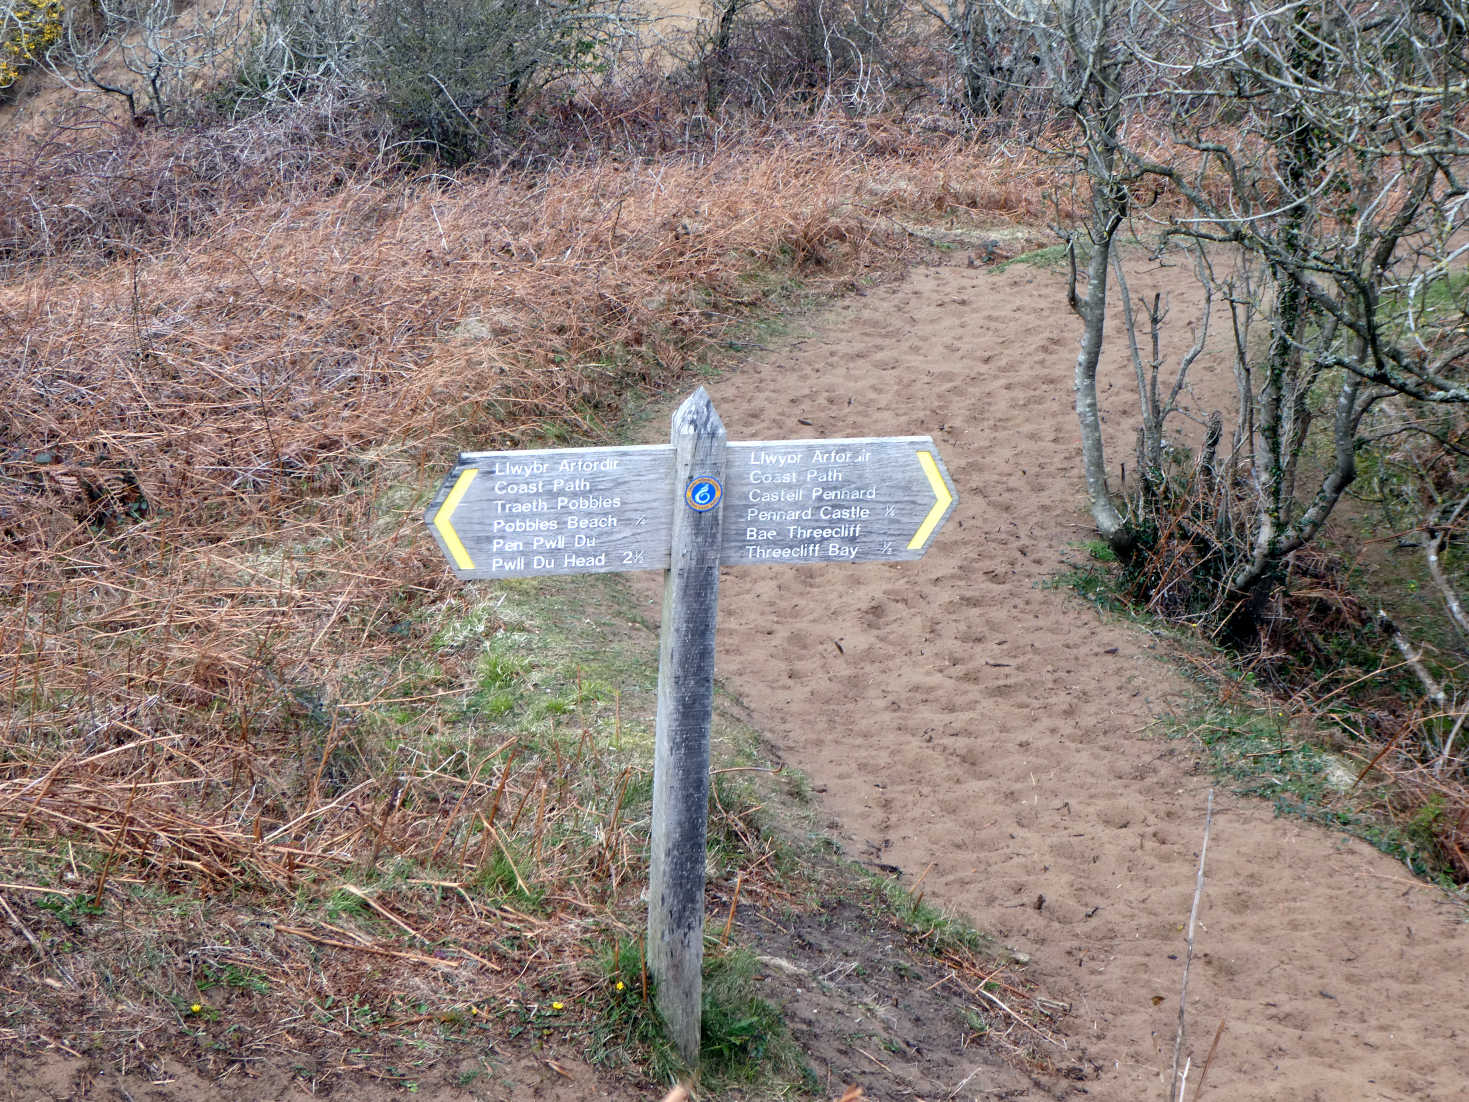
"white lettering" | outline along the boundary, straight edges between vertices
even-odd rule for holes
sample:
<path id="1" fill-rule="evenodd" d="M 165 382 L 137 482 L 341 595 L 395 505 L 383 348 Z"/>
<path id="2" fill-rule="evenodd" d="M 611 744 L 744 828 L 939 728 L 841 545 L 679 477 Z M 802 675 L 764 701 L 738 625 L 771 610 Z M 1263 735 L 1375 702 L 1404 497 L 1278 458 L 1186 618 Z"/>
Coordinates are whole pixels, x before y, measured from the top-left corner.
<path id="1" fill-rule="evenodd" d="M 572 498 L 562 496 L 556 499 L 556 510 L 584 511 L 588 512 L 593 511 L 618 508 L 621 504 L 620 497 L 589 496 Z"/>
<path id="2" fill-rule="evenodd" d="M 748 500 L 753 502 L 768 503 L 793 503 L 805 500 L 804 489 L 787 489 L 769 490 L 751 489 L 748 494 Z"/>
<path id="3" fill-rule="evenodd" d="M 559 473 L 566 474 L 574 473 L 578 474 L 616 471 L 620 465 L 617 457 L 607 456 L 605 457 L 575 457 L 561 460 L 559 467 Z"/>
<path id="4" fill-rule="evenodd" d="M 764 465 L 781 467 L 794 465 L 799 462 L 799 455 L 794 453 L 775 453 L 756 451 L 751 454 L 750 462 L 752 466 Z"/>
<path id="5" fill-rule="evenodd" d="M 548 467 L 546 462 L 538 459 L 496 459 L 492 465 L 492 473 L 497 476 L 519 476 L 536 475 L 546 473 Z"/>
<path id="6" fill-rule="evenodd" d="M 828 505 L 822 505 L 818 511 L 818 519 L 846 521 L 867 519 L 871 511 L 865 507 L 853 505 L 844 507 L 836 507 Z"/>
<path id="7" fill-rule="evenodd" d="M 606 566 L 606 557 L 605 553 L 593 556 L 573 554 L 568 552 L 562 557 L 562 565 L 569 568 L 576 568 L 581 569 Z"/>
<path id="8" fill-rule="evenodd" d="M 502 480 L 494 483 L 493 492 L 497 494 L 538 494 L 543 492 L 544 482 L 539 481 L 531 482 L 515 482 Z"/>

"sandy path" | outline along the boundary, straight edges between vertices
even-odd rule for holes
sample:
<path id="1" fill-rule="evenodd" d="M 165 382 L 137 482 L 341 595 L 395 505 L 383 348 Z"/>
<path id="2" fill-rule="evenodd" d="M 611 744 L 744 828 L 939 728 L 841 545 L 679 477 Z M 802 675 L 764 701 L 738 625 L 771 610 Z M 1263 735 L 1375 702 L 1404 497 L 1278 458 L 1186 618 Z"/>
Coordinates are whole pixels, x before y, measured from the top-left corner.
<path id="1" fill-rule="evenodd" d="M 1187 691 L 1140 630 L 1105 624 L 1074 596 L 1041 586 L 1068 544 L 1085 537 L 1069 382 L 1078 334 L 1054 274 L 1018 266 L 1003 272 L 955 267 L 920 269 L 903 283 L 849 300 L 819 320 L 816 335 L 788 342 L 711 388 L 732 439 L 932 433 L 963 498 L 948 527 L 921 563 L 846 567 L 762 567 L 727 571 L 721 588 L 720 669 L 782 753 L 809 775 L 852 854 L 900 866 L 911 880 L 930 866 L 925 890 L 1035 957 L 1034 972 L 1053 995 L 1072 1000 L 1068 1045 L 1085 1050 L 1097 1078 L 1080 1086 L 1097 1099 L 1159 1099 L 1174 1037 L 1184 941 L 1209 779 L 1196 773 L 1188 745 L 1146 736 L 1150 721 Z M 1364 844 L 1275 816 L 1267 806 L 1219 794 L 1188 1007 L 1197 1063 L 1223 1020 L 1226 1026 L 1204 1090 L 1205 1099 L 1455 1099 L 1469 1097 L 1464 971 L 1469 935 L 1459 911 Z"/>

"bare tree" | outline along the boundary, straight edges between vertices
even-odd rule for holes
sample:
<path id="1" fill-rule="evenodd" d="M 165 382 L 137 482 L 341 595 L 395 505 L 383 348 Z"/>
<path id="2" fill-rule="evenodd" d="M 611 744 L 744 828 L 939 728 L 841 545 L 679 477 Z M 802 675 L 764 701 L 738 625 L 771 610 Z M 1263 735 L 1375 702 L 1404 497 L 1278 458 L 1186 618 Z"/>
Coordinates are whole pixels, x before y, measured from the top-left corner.
<path id="1" fill-rule="evenodd" d="M 852 113 L 883 110 L 894 87 L 912 82 L 905 72 L 904 55 L 912 49 L 914 37 L 910 9 L 905 0 L 716 0 L 695 32 L 693 67 L 705 87 L 705 109 L 713 115 L 725 102 L 763 110 L 780 109 L 796 98 L 814 107 L 831 106 Z"/>
<path id="2" fill-rule="evenodd" d="M 1131 549 L 1137 536 L 1108 487 L 1096 404 L 1095 372 L 1105 326 L 1106 293 L 1116 236 L 1126 221 L 1153 220 L 1164 235 L 1200 246 L 1200 276 L 1229 304 L 1239 393 L 1229 498 L 1221 499 L 1214 536 L 1221 569 L 1216 603 L 1227 619 L 1254 622 L 1293 552 L 1313 541 L 1354 477 L 1373 411 L 1384 403 L 1469 403 L 1469 354 L 1462 272 L 1469 198 L 1465 178 L 1469 0 L 1284 0 L 1213 0 L 1191 5 L 1129 0 L 1033 0 L 1012 9 L 1036 34 L 1052 96 L 1076 124 L 1075 162 L 1087 186 L 1088 214 L 1077 242 L 1089 249 L 1083 292 L 1072 275 L 1071 301 L 1084 323 L 1075 386 L 1089 499 L 1099 532 L 1120 551 Z M 1148 476 L 1157 474 L 1168 400 L 1140 382 Z M 1163 216 L 1131 208 L 1128 190 L 1150 177 L 1168 193 Z M 1141 365 L 1134 316 L 1128 314 L 1135 365 Z M 1152 130 L 1147 147 L 1136 135 Z"/>
<path id="3" fill-rule="evenodd" d="M 1100 534 L 1120 556 L 1132 554 L 1138 538 L 1109 486 L 1097 392 L 1097 373 L 1105 338 L 1109 276 L 1116 238 L 1128 217 L 1129 185 L 1137 174 L 1122 156 L 1121 145 L 1129 102 L 1125 87 L 1132 56 L 1128 50 L 1125 0 L 1025 0 L 1007 11 L 1014 27 L 1032 36 L 1053 101 L 1073 127 L 1073 142 L 1065 152 L 1084 194 L 1087 214 L 1082 225 L 1068 234 L 1068 302 L 1084 325 L 1074 373 L 1075 404 L 1081 436 L 1082 461 L 1091 514 Z M 1084 279 L 1078 280 L 1078 252 L 1082 252 L 1085 265 Z"/>
<path id="4" fill-rule="evenodd" d="M 384 106 L 409 144 L 454 161 L 476 153 L 489 133 L 512 126 L 521 109 L 552 81 L 606 70 L 636 25 L 620 0 L 247 0 L 238 3 L 187 4 L 174 0 L 93 0 L 68 8 L 63 44 L 49 53 L 49 66 L 71 86 L 120 96 L 135 121 L 171 121 L 181 110 L 210 100 L 216 107 L 238 102 L 273 104 L 331 92 Z"/>
<path id="5" fill-rule="evenodd" d="M 1468 5 L 1464 0 L 1352 3 L 1347 0 L 1315 0 L 1282 4 L 1232 3 L 1181 29 L 1193 59 L 1169 86 L 1174 155 L 1167 160 L 1127 151 L 1129 165 L 1166 180 L 1185 199 L 1187 210 L 1168 221 L 1167 233 L 1235 250 L 1239 268 L 1254 266 L 1258 292 L 1236 303 L 1246 437 L 1235 443 L 1248 456 L 1249 546 L 1228 572 L 1229 590 L 1253 601 L 1276 580 L 1288 555 L 1314 539 L 1354 476 L 1366 417 L 1385 399 L 1441 404 L 1469 402 L 1469 341 L 1457 267 L 1466 252 L 1465 124 Z M 1308 472 L 1303 461 L 1317 420 L 1324 420 L 1329 459 Z M 1256 326 L 1264 330 L 1260 342 L 1247 335 Z"/>
<path id="6" fill-rule="evenodd" d="M 254 17 L 254 3 L 197 4 L 185 8 L 174 0 L 93 0 L 88 4 L 68 5 L 62 42 L 48 54 L 48 67 L 71 87 L 110 93 L 126 102 L 131 117 L 141 124 L 149 116 L 163 121 L 211 84 L 231 73 Z"/>
<path id="7" fill-rule="evenodd" d="M 756 0 L 715 0 L 707 32 L 708 38 L 700 54 L 699 67 L 705 88 L 705 107 L 711 114 L 717 110 L 724 100 L 733 63 L 732 53 L 736 24 L 741 13 L 752 6 Z"/>
<path id="8" fill-rule="evenodd" d="M 344 90 L 360 87 L 370 73 L 367 22 L 369 0 L 258 0 L 256 31 L 241 61 L 237 78 L 241 91 L 267 102 L 294 100 L 326 90 Z"/>
<path id="9" fill-rule="evenodd" d="M 627 28 L 620 4 L 605 0 L 381 0 L 372 5 L 369 22 L 376 76 L 392 114 L 439 155 L 458 160 L 475 152 L 487 131 L 512 123 L 522 105 L 552 80 L 589 69 Z"/>
<path id="10" fill-rule="evenodd" d="M 1137 463 L 1145 509 L 1153 506 L 1165 480 L 1168 421 L 1180 408 L 1180 401 L 1191 367 L 1203 352 L 1208 341 L 1214 292 L 1208 274 L 1208 264 L 1201 248 L 1190 249 L 1205 293 L 1201 314 L 1193 330 L 1193 340 L 1176 365 L 1164 391 L 1165 359 L 1162 349 L 1162 337 L 1169 306 L 1160 292 L 1147 299 L 1137 302 L 1146 316 L 1148 352 L 1145 357 L 1139 337 L 1140 331 L 1121 253 L 1112 249 L 1113 272 L 1123 312 L 1124 327 L 1138 392 L 1139 412 Z M 1219 429 L 1211 419 L 1200 469 L 1212 473 Z"/>
<path id="11" fill-rule="evenodd" d="M 1020 18 L 996 0 L 946 0 L 941 6 L 928 0 L 919 0 L 922 10 L 944 27 L 965 107 L 977 117 L 988 118 L 1000 115 L 1019 93 L 1029 87 L 1042 59 L 1028 25 L 1041 11 L 1032 5 Z M 1076 21 L 1063 10 L 1055 23 Z"/>

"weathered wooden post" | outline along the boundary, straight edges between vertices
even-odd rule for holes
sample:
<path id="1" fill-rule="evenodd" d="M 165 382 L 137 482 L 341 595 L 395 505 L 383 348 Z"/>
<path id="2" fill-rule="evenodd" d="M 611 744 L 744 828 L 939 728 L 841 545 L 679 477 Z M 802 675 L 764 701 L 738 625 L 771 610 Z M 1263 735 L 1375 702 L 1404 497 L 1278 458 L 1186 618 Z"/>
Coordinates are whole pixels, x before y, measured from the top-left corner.
<path id="1" fill-rule="evenodd" d="M 670 566 L 666 575 L 661 626 L 653 791 L 647 963 L 656 983 L 655 1001 L 677 1050 L 689 1065 L 697 1063 L 700 1046 L 705 869 L 716 622 L 725 472 L 725 429 L 702 386 L 673 415 L 671 441 L 675 454 Z"/>
<path id="2" fill-rule="evenodd" d="M 954 489 L 931 438 L 920 436 L 729 442 L 708 394 L 701 388 L 673 416 L 671 445 L 462 453 L 424 517 L 458 577 L 483 579 L 655 569 L 667 570 L 662 617 L 653 796 L 648 931 L 648 964 L 657 984 L 656 1002 L 681 1057 L 694 1065 L 700 1046 L 705 869 L 716 615 L 720 566 L 910 561 L 922 557 L 957 504 Z"/>

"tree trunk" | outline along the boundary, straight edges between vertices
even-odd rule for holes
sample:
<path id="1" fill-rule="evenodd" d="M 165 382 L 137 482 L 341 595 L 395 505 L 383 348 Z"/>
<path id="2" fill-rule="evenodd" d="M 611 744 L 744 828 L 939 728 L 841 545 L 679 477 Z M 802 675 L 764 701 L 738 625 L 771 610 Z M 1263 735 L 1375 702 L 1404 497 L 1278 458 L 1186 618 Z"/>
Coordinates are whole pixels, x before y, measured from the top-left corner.
<path id="1" fill-rule="evenodd" d="M 724 0 L 705 61 L 706 109 L 711 116 L 717 111 L 724 97 L 729 66 L 731 62 L 730 53 L 735 19 L 742 5 L 742 0 Z"/>
<path id="2" fill-rule="evenodd" d="M 1114 236 L 1126 216 L 1128 195 L 1117 173 L 1117 151 L 1122 112 L 1121 78 L 1123 66 L 1110 48 L 1105 20 L 1094 29 L 1096 40 L 1092 75 L 1071 105 L 1085 135 L 1085 167 L 1089 184 L 1091 208 L 1089 234 L 1091 244 L 1085 298 L 1077 298 L 1074 245 L 1069 257 L 1071 265 L 1070 304 L 1083 320 L 1084 327 L 1075 370 L 1075 406 L 1079 424 L 1090 511 L 1100 535 L 1121 558 L 1128 558 L 1136 547 L 1136 534 L 1126 521 L 1109 492 L 1096 386 L 1096 376 L 1105 334 L 1107 291 Z"/>
<path id="3" fill-rule="evenodd" d="M 1085 323 L 1074 374 L 1075 405 L 1080 431 L 1083 463 L 1091 515 L 1102 538 L 1119 554 L 1131 553 L 1136 539 L 1109 492 L 1096 385 L 1096 376 L 1105 330 L 1106 296 L 1114 222 L 1110 227 L 1104 224 L 1101 232 L 1093 234 L 1092 251 L 1088 264 L 1086 293 L 1084 298 L 1074 301 L 1074 306 Z"/>

